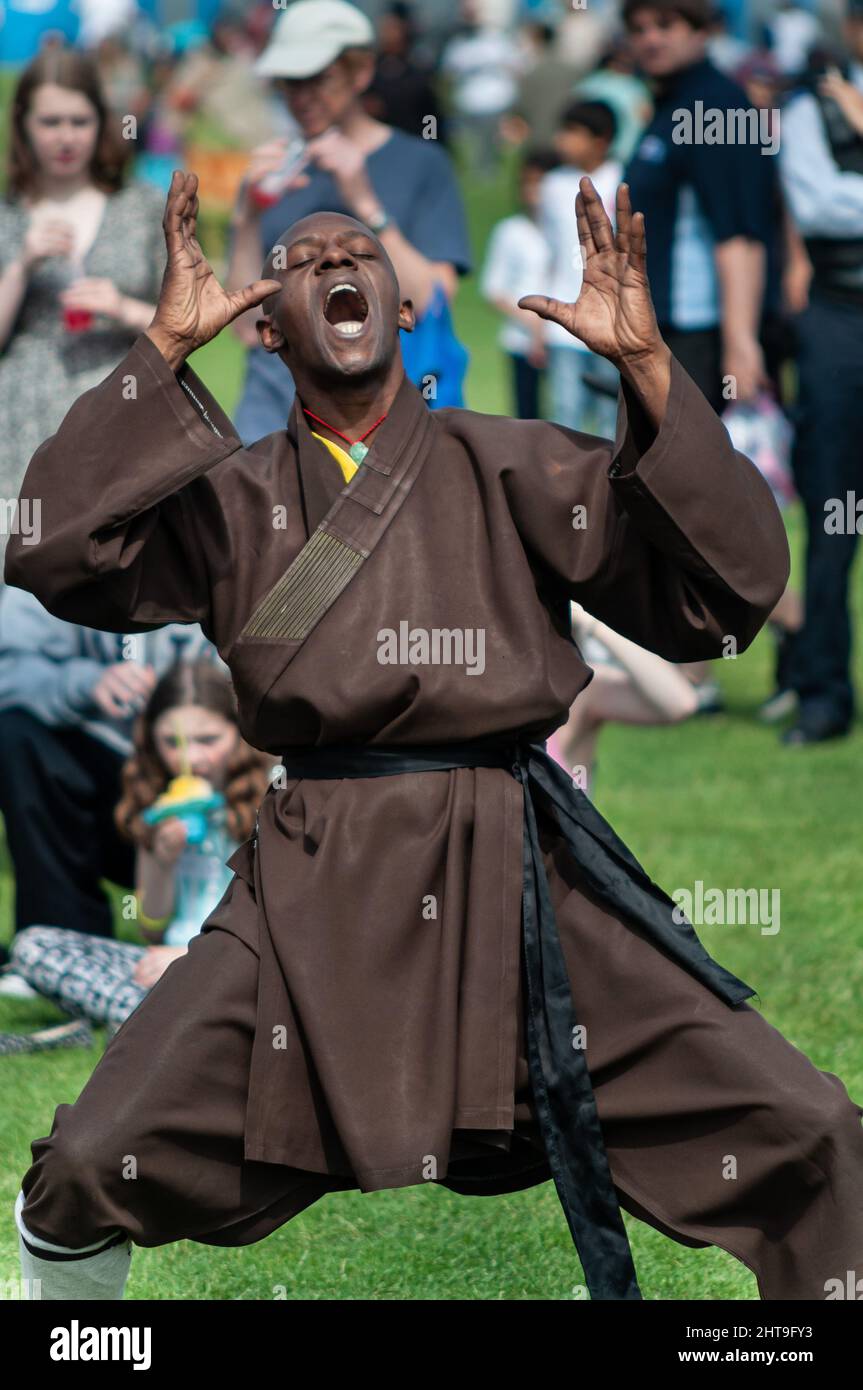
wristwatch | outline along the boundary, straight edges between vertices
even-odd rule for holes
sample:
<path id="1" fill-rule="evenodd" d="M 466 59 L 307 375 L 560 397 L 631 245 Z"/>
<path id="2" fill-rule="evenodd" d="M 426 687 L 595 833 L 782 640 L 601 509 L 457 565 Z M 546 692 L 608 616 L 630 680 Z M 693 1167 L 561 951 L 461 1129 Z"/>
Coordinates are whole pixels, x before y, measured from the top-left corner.
<path id="1" fill-rule="evenodd" d="M 373 233 L 377 236 L 390 224 L 391 220 L 385 210 L 382 209 L 372 217 L 365 219 L 366 224 Z"/>

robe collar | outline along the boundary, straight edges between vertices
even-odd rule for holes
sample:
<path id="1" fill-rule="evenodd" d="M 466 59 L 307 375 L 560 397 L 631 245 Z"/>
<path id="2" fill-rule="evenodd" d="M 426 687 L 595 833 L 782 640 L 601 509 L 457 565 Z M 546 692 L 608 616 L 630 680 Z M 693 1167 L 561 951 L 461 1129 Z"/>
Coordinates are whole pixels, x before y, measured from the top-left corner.
<path id="1" fill-rule="evenodd" d="M 336 461 L 314 436 L 297 395 L 287 425 L 287 435 L 296 449 L 307 536 L 311 536 L 329 511 L 336 498 L 348 487 Z M 412 440 L 423 418 L 428 412 L 426 401 L 416 386 L 404 375 L 386 418 L 375 432 L 367 456 L 356 472 L 369 468 L 388 476 Z"/>

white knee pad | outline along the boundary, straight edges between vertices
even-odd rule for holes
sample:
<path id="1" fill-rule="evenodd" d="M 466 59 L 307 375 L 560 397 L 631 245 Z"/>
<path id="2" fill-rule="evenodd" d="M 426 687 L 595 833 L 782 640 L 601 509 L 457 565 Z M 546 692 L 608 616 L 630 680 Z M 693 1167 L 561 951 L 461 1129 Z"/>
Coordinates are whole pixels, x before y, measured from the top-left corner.
<path id="1" fill-rule="evenodd" d="M 15 1205 L 15 1217 L 18 1230 L 22 1280 L 22 1297 L 26 1300 L 122 1300 L 130 1267 L 132 1247 L 131 1241 L 120 1232 L 90 1245 L 75 1249 L 48 1242 L 30 1232 L 23 1221 L 22 1212 L 25 1200 L 23 1192 L 19 1192 Z"/>

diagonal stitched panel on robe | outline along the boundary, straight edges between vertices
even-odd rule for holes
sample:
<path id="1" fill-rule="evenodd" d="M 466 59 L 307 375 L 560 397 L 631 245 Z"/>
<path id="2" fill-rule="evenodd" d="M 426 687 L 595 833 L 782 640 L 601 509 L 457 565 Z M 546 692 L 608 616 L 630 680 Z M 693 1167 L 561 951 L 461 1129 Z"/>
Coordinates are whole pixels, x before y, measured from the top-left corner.
<path id="1" fill-rule="evenodd" d="M 289 427 L 243 450 L 228 419 L 188 365 L 177 377 L 144 334 L 110 376 L 80 399 L 31 461 L 20 496 L 42 502 L 39 544 L 12 533 L 5 578 L 33 591 L 55 615 L 109 631 L 141 632 L 169 621 L 200 622 L 231 668 L 244 737 L 274 755 L 327 746 L 393 747 L 502 740 L 541 745 L 592 676 L 568 630 L 568 601 L 574 598 L 621 633 L 675 661 L 707 659 L 749 644 L 785 586 L 789 557 L 781 518 L 767 486 L 675 360 L 666 415 L 656 431 L 624 387 L 614 445 L 540 421 L 515 421 L 455 409 L 431 413 L 406 381 L 350 485 L 295 408 Z M 535 758 L 517 776 L 499 767 L 328 779 L 292 778 L 268 791 L 260 809 L 257 854 L 246 844 L 228 861 L 238 875 L 208 923 L 245 934 L 262 959 L 246 1133 L 246 1157 L 354 1177 L 365 1191 L 448 1177 L 471 1151 L 472 1172 L 487 1161 L 491 1190 L 505 1190 L 510 1154 L 526 1182 L 549 1176 L 517 1140 L 525 1042 L 520 957 L 527 783 L 542 833 L 572 854 L 567 832 L 601 842 L 606 833 L 582 806 L 568 826 L 559 787 Z M 300 639 L 255 634 L 246 627 L 320 526 L 363 559 L 334 601 Z M 706 981 L 730 1006 L 753 991 L 711 961 Z M 630 872 L 605 843 L 609 891 Z M 386 487 L 401 476 L 411 484 L 388 518 Z M 680 928 L 680 968 L 699 967 Z"/>

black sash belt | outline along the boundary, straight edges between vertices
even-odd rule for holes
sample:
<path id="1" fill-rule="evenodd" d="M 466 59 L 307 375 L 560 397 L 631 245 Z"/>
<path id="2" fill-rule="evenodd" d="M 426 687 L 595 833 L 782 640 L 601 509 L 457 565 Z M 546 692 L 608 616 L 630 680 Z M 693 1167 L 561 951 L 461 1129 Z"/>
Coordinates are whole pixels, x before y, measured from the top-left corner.
<path id="1" fill-rule="evenodd" d="M 583 1269 L 591 1299 L 640 1300 L 635 1269 L 606 1154 L 584 1049 L 577 1044 L 577 1022 L 539 841 L 534 799 L 550 812 L 589 885 L 612 909 L 637 922 L 656 944 L 728 1003 L 737 1003 L 756 992 L 710 958 L 689 923 L 678 924 L 671 915 L 675 905 L 653 882 L 589 801 L 540 744 L 514 739 L 502 743 L 474 742 L 408 746 L 342 745 L 286 752 L 282 758 L 287 778 L 332 778 L 365 777 L 466 767 L 501 767 L 510 771 L 524 787 L 523 890 L 522 917 L 525 966 L 528 1062 L 532 1088 L 551 1172 Z"/>

